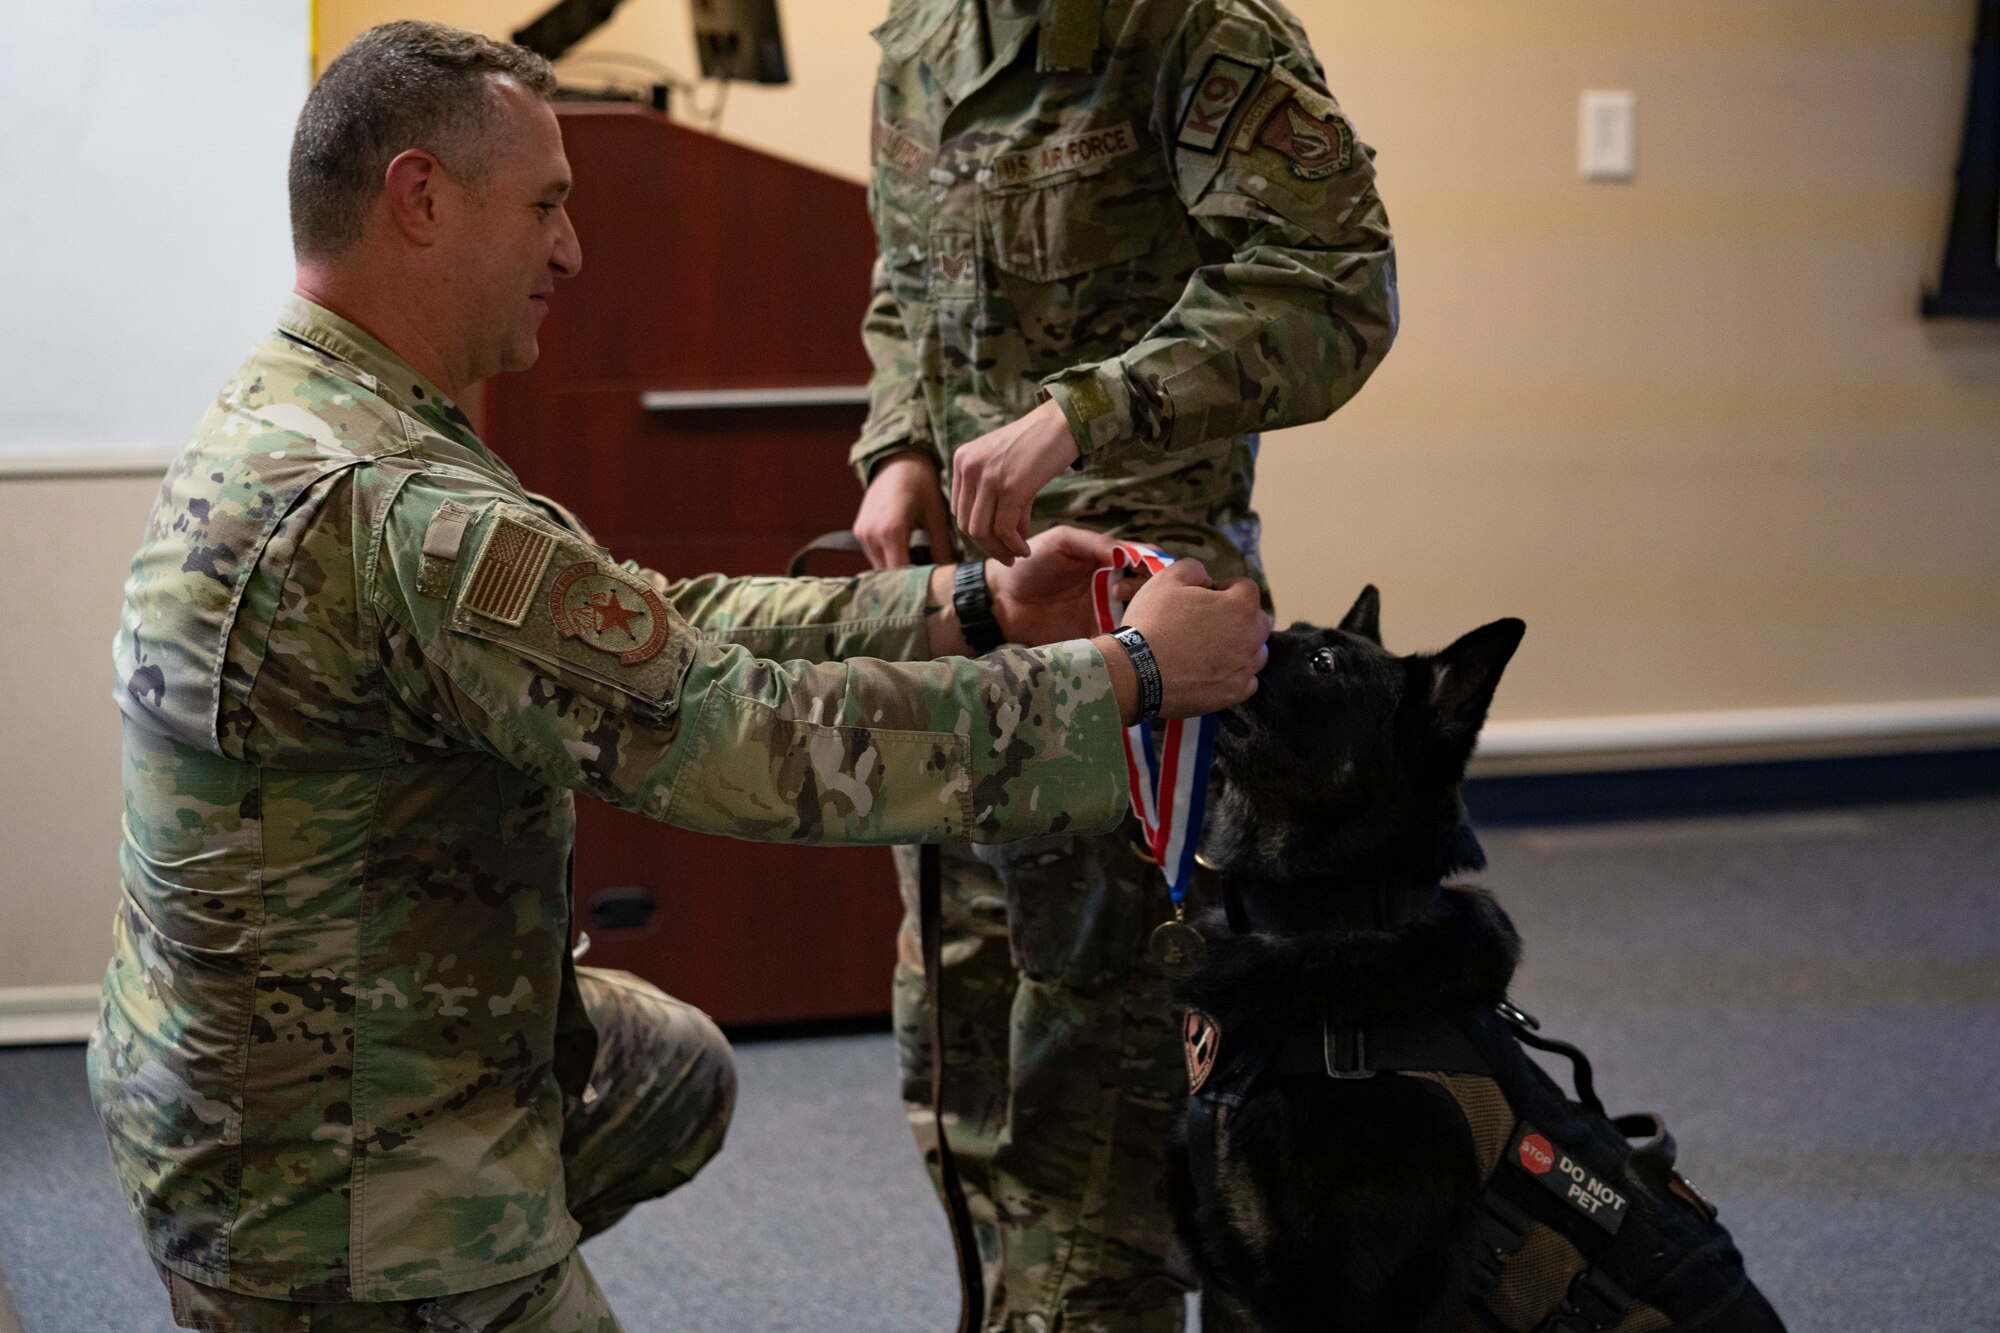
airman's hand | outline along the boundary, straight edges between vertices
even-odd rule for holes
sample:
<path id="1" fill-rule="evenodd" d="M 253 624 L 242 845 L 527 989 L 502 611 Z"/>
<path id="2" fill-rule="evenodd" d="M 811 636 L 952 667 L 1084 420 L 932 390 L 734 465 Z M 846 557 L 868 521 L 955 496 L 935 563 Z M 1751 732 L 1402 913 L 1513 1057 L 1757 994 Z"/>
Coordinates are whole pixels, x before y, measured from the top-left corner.
<path id="1" fill-rule="evenodd" d="M 952 455 L 951 513 L 972 544 L 1004 565 L 1030 553 L 1027 537 L 1031 507 L 1038 492 L 1080 456 L 1060 406 L 1051 399 L 1016 421 L 968 442 Z"/>
<path id="2" fill-rule="evenodd" d="M 1092 595 L 1094 571 L 1111 561 L 1112 537 L 1073 527 L 1055 527 L 1038 534 L 1029 540 L 1030 556 L 1008 568 L 994 564 L 988 569 L 988 585 L 998 623 L 1010 642 L 1036 645 L 1092 636 L 1097 632 Z M 1140 578 L 1124 577 L 1113 584 L 1113 596 L 1127 602 L 1140 586 Z"/>
<path id="3" fill-rule="evenodd" d="M 1168 719 L 1203 715 L 1231 707 L 1256 693 L 1257 675 L 1267 660 L 1271 618 L 1261 608 L 1257 584 L 1245 577 L 1212 586 L 1200 561 L 1183 558 L 1151 578 L 1129 603 L 1123 622 L 1140 630 L 1154 654 L 1163 682 L 1161 715 Z"/>
<path id="4" fill-rule="evenodd" d="M 923 453 L 907 452 L 891 456 L 877 468 L 867 488 L 852 527 L 872 568 L 895 568 L 910 565 L 910 535 L 920 528 L 927 534 L 933 561 L 949 563 L 953 552 L 950 518 L 945 506 L 936 463 Z"/>

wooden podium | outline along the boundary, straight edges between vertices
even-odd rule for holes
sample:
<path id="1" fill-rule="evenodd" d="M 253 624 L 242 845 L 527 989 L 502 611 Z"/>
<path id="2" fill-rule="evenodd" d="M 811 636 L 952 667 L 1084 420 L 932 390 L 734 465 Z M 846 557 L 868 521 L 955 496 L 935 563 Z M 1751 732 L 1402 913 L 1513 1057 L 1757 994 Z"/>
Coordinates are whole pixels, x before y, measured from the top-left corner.
<path id="1" fill-rule="evenodd" d="M 530 487 L 573 507 L 609 549 L 671 576 L 781 572 L 792 551 L 816 534 L 849 526 L 861 493 L 845 458 L 863 420 L 868 364 L 858 336 L 875 249 L 861 186 L 677 125 L 653 110 L 614 104 L 558 104 L 575 186 L 569 208 L 585 255 L 581 275 L 559 286 L 532 371 L 490 381 L 481 412 L 486 437 Z M 747 843 L 684 832 L 578 797 L 577 920 L 593 939 L 588 962 L 637 972 L 731 1026 L 838 1019 L 887 1013 L 899 906 L 891 857 L 884 849 L 812 849 Z"/>

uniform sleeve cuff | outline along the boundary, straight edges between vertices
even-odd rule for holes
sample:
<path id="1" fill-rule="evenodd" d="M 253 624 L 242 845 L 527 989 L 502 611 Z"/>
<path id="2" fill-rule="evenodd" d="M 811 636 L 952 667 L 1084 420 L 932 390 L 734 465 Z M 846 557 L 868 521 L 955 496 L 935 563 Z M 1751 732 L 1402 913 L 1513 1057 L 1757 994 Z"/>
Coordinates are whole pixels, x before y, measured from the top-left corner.
<path id="1" fill-rule="evenodd" d="M 1148 444 L 1146 433 L 1139 428 L 1129 383 L 1116 363 L 1070 369 L 1042 381 L 1042 387 L 1062 410 L 1079 451 L 1078 471 L 1114 461 Z"/>
<path id="2" fill-rule="evenodd" d="M 928 446 L 918 441 L 905 439 L 887 443 L 880 443 L 864 440 L 850 448 L 849 459 L 865 490 L 876 471 L 891 458 L 905 454 L 914 454 L 927 458 L 935 458 L 934 453 Z"/>

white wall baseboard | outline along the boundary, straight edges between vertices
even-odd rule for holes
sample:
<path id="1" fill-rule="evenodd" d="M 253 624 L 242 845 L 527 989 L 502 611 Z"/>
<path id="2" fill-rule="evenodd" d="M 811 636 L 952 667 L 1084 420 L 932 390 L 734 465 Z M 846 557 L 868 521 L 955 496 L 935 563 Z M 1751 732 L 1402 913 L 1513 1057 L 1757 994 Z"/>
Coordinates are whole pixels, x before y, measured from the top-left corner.
<path id="1" fill-rule="evenodd" d="M 96 1021 L 100 996 L 98 983 L 71 985 L 0 988 L 0 1046 L 80 1041 L 87 1038 Z"/>
<path id="2" fill-rule="evenodd" d="M 1469 770 L 1476 777 L 1796 759 L 1975 748 L 2000 745 L 2000 696 L 1907 702 L 1501 722 L 1487 725 Z"/>
<path id="3" fill-rule="evenodd" d="M 39 480 L 90 477 L 162 477 L 177 455 L 177 449 L 154 446 L 58 448 L 29 449 L 15 448 L 0 449 L 0 480 Z"/>

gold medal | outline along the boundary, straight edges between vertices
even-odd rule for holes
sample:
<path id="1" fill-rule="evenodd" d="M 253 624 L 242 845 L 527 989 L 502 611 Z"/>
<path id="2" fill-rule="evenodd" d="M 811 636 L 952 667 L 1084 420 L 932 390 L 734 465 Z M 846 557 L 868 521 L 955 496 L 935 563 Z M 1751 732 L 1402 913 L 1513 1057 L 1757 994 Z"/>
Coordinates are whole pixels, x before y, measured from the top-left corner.
<path id="1" fill-rule="evenodd" d="M 1201 971 L 1207 960 L 1206 941 L 1199 932 L 1180 919 L 1161 923 L 1152 933 L 1149 944 L 1150 956 L 1163 973 L 1175 979 L 1185 979 Z"/>

